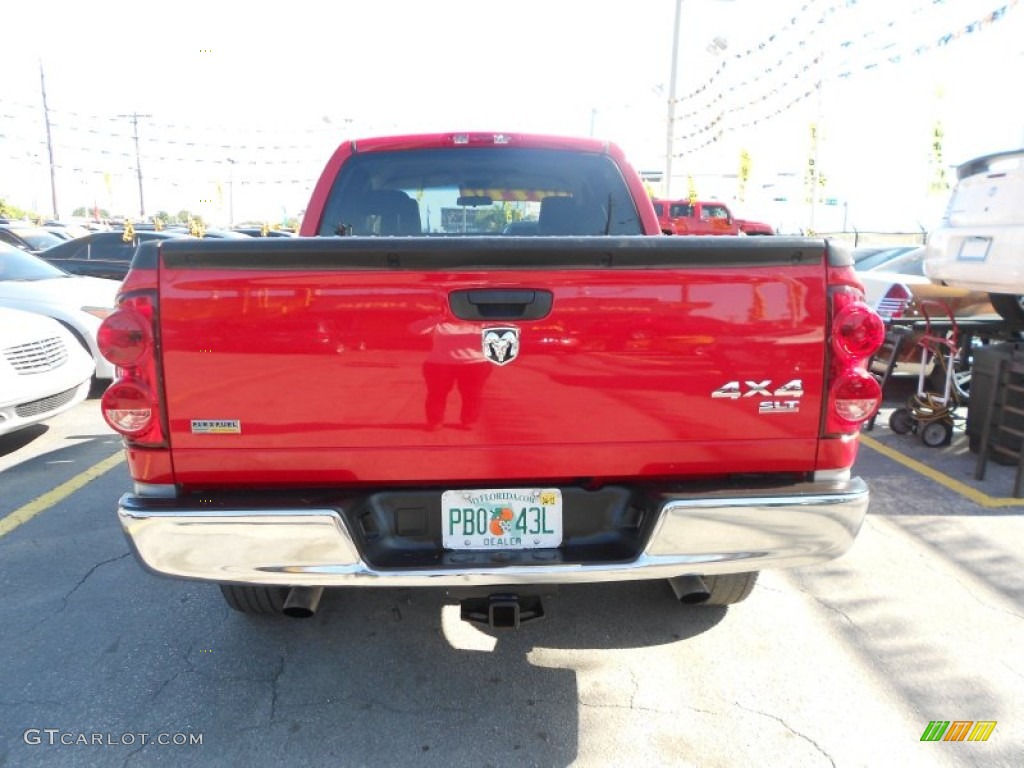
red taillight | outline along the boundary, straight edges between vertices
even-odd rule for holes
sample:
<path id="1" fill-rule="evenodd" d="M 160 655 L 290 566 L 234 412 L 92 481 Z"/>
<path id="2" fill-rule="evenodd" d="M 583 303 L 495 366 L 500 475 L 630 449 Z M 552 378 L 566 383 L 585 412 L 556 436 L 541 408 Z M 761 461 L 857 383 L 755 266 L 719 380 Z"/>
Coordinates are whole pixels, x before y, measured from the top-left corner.
<path id="1" fill-rule="evenodd" d="M 831 271 L 830 280 L 833 284 L 829 291 L 831 309 L 830 342 L 831 353 L 828 368 L 828 399 L 824 414 L 823 436 L 838 436 L 856 433 L 862 424 L 870 418 L 881 404 L 882 392 L 877 379 L 866 370 L 867 362 L 883 343 L 886 332 L 884 323 L 877 313 L 866 305 L 852 269 L 842 268 Z"/>
<path id="2" fill-rule="evenodd" d="M 101 400 L 102 413 L 108 424 L 116 431 L 123 435 L 134 437 L 143 435 L 154 426 L 155 403 L 152 395 L 139 384 L 133 381 L 119 381 L 107 389 Z"/>
<path id="3" fill-rule="evenodd" d="M 875 353 L 884 340 L 886 331 L 884 324 L 879 315 L 862 302 L 856 301 L 845 305 L 836 315 L 833 321 L 832 336 L 831 340 L 834 351 L 847 361 L 855 361 L 869 357 Z"/>
<path id="4" fill-rule="evenodd" d="M 99 349 L 105 358 L 119 367 L 126 368 L 136 365 L 150 349 L 152 342 L 152 333 L 150 327 L 150 321 L 135 310 L 122 308 L 117 310 L 102 322 L 97 335 Z"/>
<path id="5" fill-rule="evenodd" d="M 831 414 L 843 424 L 857 426 L 871 417 L 880 404 L 882 393 L 877 379 L 869 373 L 861 369 L 849 369 L 833 385 L 830 392 Z"/>
<path id="6" fill-rule="evenodd" d="M 896 283 L 891 286 L 884 297 L 879 301 L 878 312 L 883 318 L 890 319 L 901 318 L 910 302 L 912 295 L 905 285 Z"/>
<path id="7" fill-rule="evenodd" d="M 155 291 L 144 290 L 120 296 L 117 310 L 103 321 L 98 332 L 98 344 L 103 355 L 118 367 L 118 377 L 102 396 L 101 407 L 105 420 L 114 430 L 123 435 L 130 444 L 143 447 L 166 447 L 164 418 L 160 384 L 158 375 L 157 342 L 155 331 Z"/>

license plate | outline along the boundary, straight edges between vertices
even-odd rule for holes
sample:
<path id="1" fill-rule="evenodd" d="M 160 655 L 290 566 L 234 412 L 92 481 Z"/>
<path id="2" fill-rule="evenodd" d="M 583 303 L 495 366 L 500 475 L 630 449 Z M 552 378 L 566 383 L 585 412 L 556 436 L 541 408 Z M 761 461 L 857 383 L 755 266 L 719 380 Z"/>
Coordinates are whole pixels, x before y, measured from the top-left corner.
<path id="1" fill-rule="evenodd" d="M 991 244 L 991 238 L 983 237 L 968 237 L 963 240 L 958 255 L 958 260 L 975 261 L 985 261 Z"/>
<path id="2" fill-rule="evenodd" d="M 562 497 L 560 489 L 518 489 L 450 490 L 442 493 L 442 520 L 443 548 L 451 550 L 515 550 L 559 547 L 562 542 Z"/>

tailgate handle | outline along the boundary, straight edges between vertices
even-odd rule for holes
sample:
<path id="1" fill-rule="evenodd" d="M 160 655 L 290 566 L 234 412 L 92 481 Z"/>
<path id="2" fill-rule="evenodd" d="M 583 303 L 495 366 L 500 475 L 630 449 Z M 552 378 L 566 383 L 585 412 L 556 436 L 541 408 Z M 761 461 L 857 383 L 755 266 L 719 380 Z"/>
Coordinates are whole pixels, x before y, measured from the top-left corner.
<path id="1" fill-rule="evenodd" d="M 455 316 L 464 320 L 534 320 L 544 318 L 550 313 L 553 301 L 553 294 L 546 290 L 514 289 L 478 289 L 451 292 L 449 296 L 450 307 Z"/>

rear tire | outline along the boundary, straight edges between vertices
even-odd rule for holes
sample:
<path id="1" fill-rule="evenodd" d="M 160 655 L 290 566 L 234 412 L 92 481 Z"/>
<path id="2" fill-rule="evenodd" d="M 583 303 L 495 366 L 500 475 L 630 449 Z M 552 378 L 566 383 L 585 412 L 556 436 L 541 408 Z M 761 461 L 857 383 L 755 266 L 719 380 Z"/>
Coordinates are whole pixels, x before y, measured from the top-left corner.
<path id="1" fill-rule="evenodd" d="M 1024 327 L 1024 296 L 1019 295 L 990 293 L 989 297 L 993 306 L 1001 317 L 1005 320 L 1012 326 L 1016 328 Z"/>
<path id="2" fill-rule="evenodd" d="M 288 591 L 285 587 L 260 587 L 219 584 L 223 598 L 230 608 L 239 612 L 252 615 L 283 615 L 283 607 Z"/>
<path id="3" fill-rule="evenodd" d="M 735 604 L 743 601 L 750 595 L 756 583 L 759 572 L 746 572 L 748 573 L 727 574 L 702 577 L 710 596 L 702 605 L 711 605 L 722 606 Z"/>

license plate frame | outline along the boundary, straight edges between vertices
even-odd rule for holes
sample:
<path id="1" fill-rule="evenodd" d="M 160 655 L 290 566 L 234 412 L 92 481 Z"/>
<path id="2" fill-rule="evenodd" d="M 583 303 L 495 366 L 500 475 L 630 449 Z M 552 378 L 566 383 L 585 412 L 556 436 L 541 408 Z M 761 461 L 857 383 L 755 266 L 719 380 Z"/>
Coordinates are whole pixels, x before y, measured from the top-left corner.
<path id="1" fill-rule="evenodd" d="M 960 261 L 983 262 L 987 260 L 992 241 L 990 237 L 973 236 L 964 238 L 961 242 L 957 257 Z"/>
<path id="2" fill-rule="evenodd" d="M 445 550 L 496 551 L 516 551 L 559 547 L 563 540 L 563 496 L 559 488 L 499 488 L 495 489 L 449 490 L 443 492 L 441 498 L 441 517 L 442 545 Z"/>

